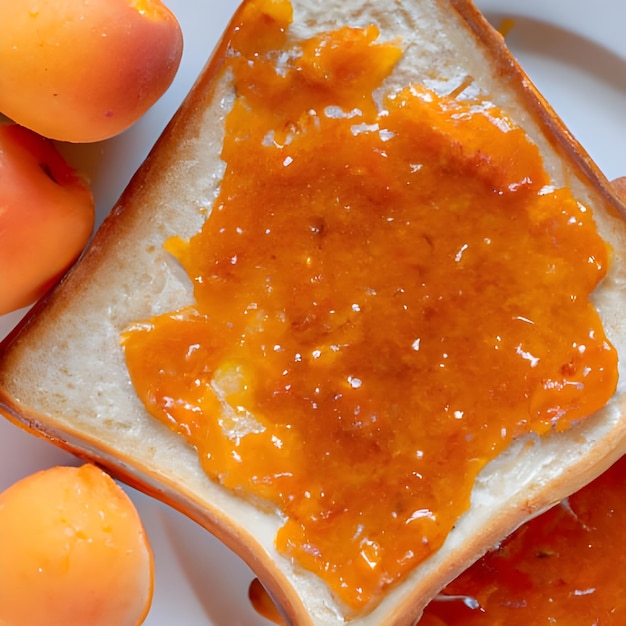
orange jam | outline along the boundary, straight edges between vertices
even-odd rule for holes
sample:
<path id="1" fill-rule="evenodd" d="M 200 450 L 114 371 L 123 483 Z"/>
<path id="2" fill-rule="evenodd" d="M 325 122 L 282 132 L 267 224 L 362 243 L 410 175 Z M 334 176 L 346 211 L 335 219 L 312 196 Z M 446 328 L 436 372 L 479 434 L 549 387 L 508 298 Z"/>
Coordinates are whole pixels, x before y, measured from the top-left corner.
<path id="1" fill-rule="evenodd" d="M 622 626 L 626 621 L 626 553 L 622 549 L 626 528 L 626 457 L 622 459 L 592 483 L 556 507 L 520 528 L 497 549 L 489 553 L 446 588 L 441 596 L 427 607 L 419 626 L 526 626 L 530 624 L 566 626 Z"/>
<path id="2" fill-rule="evenodd" d="M 227 165 L 218 197 L 202 231 L 188 241 L 173 237 L 166 245 L 193 280 L 195 303 L 184 309 L 135 325 L 123 337 L 129 372 L 146 409 L 195 446 L 207 475 L 240 495 L 278 509 L 285 520 L 276 540 L 279 551 L 322 577 L 349 609 L 362 610 L 375 603 L 383 591 L 439 548 L 467 504 L 476 474 L 520 434 L 562 430 L 606 404 L 616 385 L 616 358 L 588 296 L 604 275 L 608 254 L 589 213 L 566 189 L 552 189 L 536 148 L 502 111 L 478 101 L 459 102 L 415 84 L 387 94 L 381 86 L 401 56 L 400 42 L 378 42 L 377 28 L 341 28 L 298 42 L 289 35 L 290 7 L 286 0 L 249 2 L 232 34 L 225 64 L 235 83 L 236 100 L 226 122 L 222 157 Z"/>

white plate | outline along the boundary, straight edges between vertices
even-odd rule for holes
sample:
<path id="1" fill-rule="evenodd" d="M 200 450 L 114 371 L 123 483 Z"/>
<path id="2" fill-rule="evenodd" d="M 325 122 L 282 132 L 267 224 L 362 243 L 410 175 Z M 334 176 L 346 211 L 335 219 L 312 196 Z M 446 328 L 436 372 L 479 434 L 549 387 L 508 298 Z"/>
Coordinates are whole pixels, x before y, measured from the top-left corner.
<path id="1" fill-rule="evenodd" d="M 626 110 L 626 40 L 621 29 L 626 21 L 626 4 L 621 0 L 498 0 L 476 0 L 497 26 L 503 17 L 514 19 L 514 28 L 507 37 L 510 46 L 536 84 L 610 179 L 626 173 L 626 160 L 621 158 L 626 143 L 626 127 L 621 113 Z M 140 510 L 155 550 L 156 572 L 155 599 L 145 626 L 262 626 L 268 623 L 253 612 L 247 601 L 247 587 L 253 575 L 243 563 L 209 535 L 187 519 L 142 495 L 129 490 Z M 68 157 L 91 175 L 98 208 L 98 222 L 107 213 L 190 87 L 236 6 L 236 0 L 169 0 L 168 4 L 178 17 L 185 33 L 185 50 L 181 69 L 171 89 L 139 123 L 118 138 L 92 146 L 66 147 Z M 60 463 L 74 463 L 74 459 L 47 443 L 25 434 L 0 418 L 0 490 L 32 471 Z M 20 311 L 0 318 L 0 339 L 10 330 L 25 311 Z"/>

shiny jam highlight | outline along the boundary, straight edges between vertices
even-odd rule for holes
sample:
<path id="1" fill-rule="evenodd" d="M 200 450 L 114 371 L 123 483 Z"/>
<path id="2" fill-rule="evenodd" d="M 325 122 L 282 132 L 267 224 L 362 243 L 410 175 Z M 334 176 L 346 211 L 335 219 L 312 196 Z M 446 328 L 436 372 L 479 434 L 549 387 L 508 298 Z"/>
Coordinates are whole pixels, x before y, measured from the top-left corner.
<path id="1" fill-rule="evenodd" d="M 438 549 L 467 505 L 476 474 L 518 435 L 563 430 L 603 406 L 616 388 L 616 358 L 588 296 L 606 272 L 607 252 L 588 211 L 565 189 L 552 189 L 535 146 L 502 112 L 488 105 L 439 96 L 418 84 L 387 94 L 381 84 L 402 56 L 399 42 L 379 43 L 377 28 L 339 28 L 304 41 L 291 40 L 289 2 L 272 0 L 248 3 L 232 35 L 224 69 L 234 76 L 236 99 L 226 122 L 222 157 L 226 165 L 220 193 L 202 231 L 187 242 L 175 237 L 166 244 L 194 282 L 195 305 L 136 325 L 123 338 L 129 370 L 136 390 L 150 412 L 195 446 L 207 475 L 240 495 L 278 509 L 285 521 L 276 538 L 279 551 L 321 576 L 349 609 L 362 610 L 375 603 L 384 590 Z"/>
<path id="2" fill-rule="evenodd" d="M 427 607 L 419 626 L 525 626 L 530 625 L 581 626 L 623 626 L 626 622 L 626 555 L 622 549 L 626 524 L 626 457 L 622 457 L 615 465 L 589 485 L 546 513 L 523 526 L 511 536 L 496 550 L 489 553 L 446 588 L 441 596 Z"/>

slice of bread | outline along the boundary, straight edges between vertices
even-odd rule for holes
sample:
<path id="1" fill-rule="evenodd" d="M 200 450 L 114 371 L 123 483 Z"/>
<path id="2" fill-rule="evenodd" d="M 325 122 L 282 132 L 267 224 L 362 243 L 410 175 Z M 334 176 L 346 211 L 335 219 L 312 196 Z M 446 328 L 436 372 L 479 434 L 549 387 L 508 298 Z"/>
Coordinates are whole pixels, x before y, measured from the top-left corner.
<path id="1" fill-rule="evenodd" d="M 224 166 L 219 156 L 224 135 L 223 123 L 234 97 L 230 75 L 222 70 L 229 39 L 228 31 L 185 101 L 97 234 L 81 260 L 50 295 L 35 306 L 23 323 L 3 343 L 0 358 L 0 410 L 12 421 L 106 467 L 118 477 L 177 508 L 219 537 L 250 565 L 293 624 L 413 624 L 425 605 L 444 585 L 517 526 L 592 480 L 622 454 L 626 444 L 626 421 L 624 417 L 625 367 L 620 357 L 618 388 L 607 406 L 568 431 L 520 438 L 481 472 L 473 489 L 470 508 L 458 521 L 442 548 L 389 590 L 371 611 L 351 616 L 317 577 L 277 553 L 273 539 L 282 522 L 281 517 L 238 497 L 207 478 L 192 446 L 146 413 L 131 384 L 119 336 L 131 323 L 187 305 L 193 298 L 188 279 L 164 249 L 164 241 L 173 235 L 188 239 L 201 228 L 218 193 Z M 388 82 L 394 86 L 423 83 L 444 94 L 463 92 L 468 84 L 473 94 L 505 110 L 539 148 L 553 185 L 569 187 L 581 202 L 592 209 L 600 234 L 612 247 L 609 272 L 593 296 L 608 337 L 620 356 L 626 353 L 626 323 L 621 312 L 626 271 L 626 225 L 623 206 L 613 194 L 609 184 L 538 93 L 508 53 L 501 38 L 467 0 L 294 0 L 293 32 L 301 38 L 345 24 L 357 27 L 376 23 L 384 40 L 400 38 L 404 55 Z"/>

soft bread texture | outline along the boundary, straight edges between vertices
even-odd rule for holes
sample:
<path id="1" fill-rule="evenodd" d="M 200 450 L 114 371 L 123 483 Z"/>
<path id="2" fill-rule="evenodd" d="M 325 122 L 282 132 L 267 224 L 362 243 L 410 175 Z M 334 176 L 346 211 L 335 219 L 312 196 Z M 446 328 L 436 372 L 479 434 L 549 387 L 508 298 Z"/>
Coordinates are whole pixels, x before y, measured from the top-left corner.
<path id="1" fill-rule="evenodd" d="M 233 97 L 230 82 L 221 69 L 227 39 L 221 41 L 197 83 L 75 268 L 5 341 L 0 358 L 0 409 L 8 418 L 78 454 L 100 463 L 119 477 L 175 507 L 215 534 L 248 562 L 293 624 L 335 625 L 349 620 L 326 587 L 315 577 L 278 555 L 272 543 L 281 519 L 240 500 L 206 478 L 192 448 L 146 413 L 131 387 L 120 344 L 120 333 L 132 322 L 188 304 L 191 296 L 187 279 L 163 250 L 164 239 L 176 234 L 186 239 L 199 230 L 216 196 L 223 167 L 219 157 L 223 134 L 222 123 Z M 626 324 L 620 311 L 626 287 L 626 231 L 623 206 L 612 193 L 608 183 L 510 57 L 501 39 L 468 0 L 294 0 L 294 31 L 304 36 L 342 24 L 359 26 L 377 23 L 383 40 L 401 36 L 405 55 L 389 81 L 389 86 L 420 82 L 445 94 L 471 79 L 470 92 L 480 94 L 506 111 L 541 149 L 546 167 L 556 186 L 569 186 L 581 201 L 593 209 L 600 233 L 613 249 L 609 273 L 593 296 L 608 335 L 620 355 L 626 354 Z M 428 601 L 451 579 L 519 525 L 590 481 L 626 450 L 625 366 L 621 358 L 618 390 L 607 407 L 566 433 L 520 439 L 482 471 L 473 490 L 471 508 L 460 520 L 441 549 L 389 592 L 371 612 L 353 617 L 353 624 L 412 624 Z"/>

